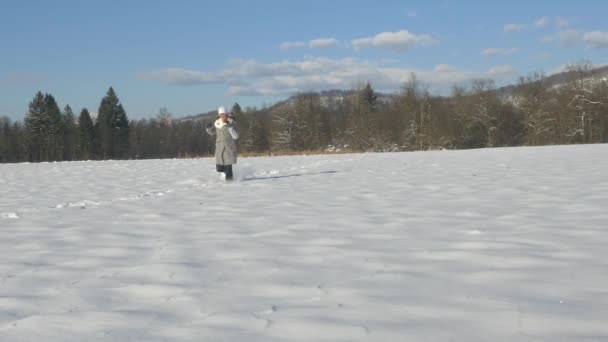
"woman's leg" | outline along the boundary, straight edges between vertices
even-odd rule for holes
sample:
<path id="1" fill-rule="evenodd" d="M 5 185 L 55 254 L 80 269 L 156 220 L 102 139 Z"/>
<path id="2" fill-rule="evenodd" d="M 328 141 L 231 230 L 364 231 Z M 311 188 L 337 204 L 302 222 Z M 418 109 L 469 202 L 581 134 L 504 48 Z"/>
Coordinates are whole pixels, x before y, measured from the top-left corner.
<path id="1" fill-rule="evenodd" d="M 216 168 L 217 172 L 224 172 L 224 165 L 216 164 Z"/>
<path id="2" fill-rule="evenodd" d="M 232 165 L 224 165 L 223 168 L 226 175 L 226 180 L 232 180 L 233 178 L 233 176 Z"/>

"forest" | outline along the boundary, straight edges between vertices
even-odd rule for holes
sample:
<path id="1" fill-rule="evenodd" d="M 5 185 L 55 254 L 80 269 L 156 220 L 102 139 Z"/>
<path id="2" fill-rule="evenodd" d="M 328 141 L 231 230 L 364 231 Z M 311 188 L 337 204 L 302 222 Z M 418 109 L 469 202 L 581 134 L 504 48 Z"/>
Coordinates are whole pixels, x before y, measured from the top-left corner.
<path id="1" fill-rule="evenodd" d="M 370 82 L 360 84 L 349 91 L 300 92 L 286 100 L 264 108 L 243 108 L 236 102 L 232 107 L 232 112 L 242 132 L 238 141 L 239 153 L 246 155 L 274 155 L 299 153 L 374 152 L 546 145 L 608 143 L 608 92 L 607 67 L 597 69 L 587 62 L 566 67 L 566 71 L 558 75 L 547 76 L 537 72 L 521 78 L 512 86 L 498 88 L 492 79 L 475 79 L 465 86 L 454 85 L 449 96 L 435 96 L 414 74 L 393 94 L 377 93 Z M 21 122 L 0 116 L 0 163 L 123 159 L 184 158 L 207 156 L 213 152 L 214 142 L 204 131 L 205 124 L 216 117 L 213 112 L 177 119 L 164 107 L 148 118 L 131 121 L 115 90 L 111 86 L 100 102 L 96 117 L 92 117 L 88 109 L 83 107 L 77 115 L 68 104 L 61 108 L 52 94 L 39 91 L 33 97 Z"/>

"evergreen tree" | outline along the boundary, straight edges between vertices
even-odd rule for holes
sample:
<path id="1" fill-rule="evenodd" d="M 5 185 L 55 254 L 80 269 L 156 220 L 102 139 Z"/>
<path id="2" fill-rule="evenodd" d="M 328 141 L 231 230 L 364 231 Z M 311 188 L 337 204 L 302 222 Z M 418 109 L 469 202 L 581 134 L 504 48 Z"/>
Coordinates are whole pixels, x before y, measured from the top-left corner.
<path id="1" fill-rule="evenodd" d="M 369 112 L 373 112 L 377 111 L 377 95 L 373 89 L 371 85 L 372 84 L 368 82 L 362 90 L 362 92 L 360 95 L 364 105 L 368 108 L 366 108 Z"/>
<path id="2" fill-rule="evenodd" d="M 420 108 L 425 107 L 421 102 L 422 97 L 419 83 L 415 74 L 412 73 L 409 79 L 402 88 L 397 98 L 397 109 L 398 115 L 393 119 L 395 130 L 392 135 L 396 138 L 400 146 L 408 150 L 417 148 L 419 140 L 418 135 L 420 131 Z"/>
<path id="3" fill-rule="evenodd" d="M 243 112 L 241 107 L 238 102 L 235 102 L 231 110 L 231 114 L 236 117 L 237 116 L 239 116 L 244 113 Z"/>
<path id="4" fill-rule="evenodd" d="M 45 109 L 45 97 L 39 90 L 36 94 L 31 102 L 30 102 L 28 111 L 25 117 L 25 125 L 27 137 L 26 149 L 29 161 L 39 161 L 48 160 L 47 148 L 48 126 L 47 128 L 48 120 L 47 113 Z"/>
<path id="5" fill-rule="evenodd" d="M 231 113 L 233 117 L 234 117 L 238 124 L 240 131 L 240 135 L 237 141 L 237 146 L 240 151 L 251 151 L 251 148 L 249 144 L 251 140 L 250 133 L 250 125 L 246 116 L 243 112 L 241 107 L 237 102 L 232 106 Z"/>
<path id="6" fill-rule="evenodd" d="M 76 124 L 74 113 L 69 105 L 66 105 L 62 114 L 63 130 L 63 160 L 73 160 L 77 159 L 78 132 L 78 128 Z"/>
<path id="7" fill-rule="evenodd" d="M 93 147 L 95 130 L 95 126 L 90 116 L 90 114 L 86 108 L 83 108 L 79 116 L 79 123 L 78 127 L 79 131 L 79 154 L 80 158 L 85 160 L 93 158 Z"/>
<path id="8" fill-rule="evenodd" d="M 101 101 L 99 108 L 97 121 L 98 143 L 99 152 L 102 159 L 113 158 L 127 158 L 129 141 L 129 124 L 126 113 L 115 92 L 111 86 L 106 95 Z"/>
<path id="9" fill-rule="evenodd" d="M 0 163 L 5 163 L 11 160 L 10 152 L 10 148 L 11 124 L 9 117 L 1 117 L 0 120 Z"/>
<path id="10" fill-rule="evenodd" d="M 47 140 L 48 160 L 55 161 L 61 160 L 63 156 L 63 137 L 64 125 L 60 109 L 53 95 L 47 93 L 44 97 L 44 109 L 48 120 L 46 124 L 48 133 Z"/>
<path id="11" fill-rule="evenodd" d="M 362 150 L 368 150 L 374 147 L 373 144 L 373 138 L 376 132 L 377 124 L 373 115 L 373 114 L 377 109 L 377 96 L 370 83 L 368 82 L 365 86 L 359 87 L 356 92 L 354 104 L 354 109 L 351 126 L 354 134 L 352 143 L 355 148 Z"/>
<path id="12" fill-rule="evenodd" d="M 21 124 L 17 120 L 12 124 L 10 118 L 6 117 L 2 117 L 0 120 L 0 163 L 4 163 L 21 162 L 27 160 L 25 153 L 25 137 L 26 135 Z"/>
<path id="13" fill-rule="evenodd" d="M 26 131 L 24 125 L 17 121 L 15 121 L 11 129 L 10 142 L 11 149 L 10 153 L 13 157 L 10 162 L 20 162 L 28 160 L 26 149 Z"/>

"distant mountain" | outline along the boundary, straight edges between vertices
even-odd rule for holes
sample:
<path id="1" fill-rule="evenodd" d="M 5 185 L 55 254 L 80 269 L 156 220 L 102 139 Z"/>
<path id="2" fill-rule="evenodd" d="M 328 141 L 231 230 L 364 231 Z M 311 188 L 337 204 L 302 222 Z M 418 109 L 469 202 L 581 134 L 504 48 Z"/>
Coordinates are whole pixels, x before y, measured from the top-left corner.
<path id="1" fill-rule="evenodd" d="M 210 121 L 216 118 L 217 116 L 217 111 L 213 110 L 206 113 L 202 113 L 190 115 L 178 118 L 173 119 L 174 122 L 192 121 L 201 120 L 206 121 Z"/>
<path id="2" fill-rule="evenodd" d="M 567 83 L 575 77 L 577 76 L 575 71 L 568 71 L 548 76 L 546 80 L 547 84 L 551 87 L 555 87 Z M 588 78 L 595 77 L 605 78 L 608 79 L 608 66 L 605 66 L 597 68 L 587 71 L 589 72 L 584 72 L 584 77 Z"/>
<path id="3" fill-rule="evenodd" d="M 570 82 L 574 79 L 580 76 L 576 71 L 564 71 L 559 73 L 553 74 L 545 77 L 544 82 L 547 88 L 553 89 L 558 88 Z M 602 66 L 604 67 L 595 68 L 585 72 L 583 72 L 583 78 L 589 78 L 595 77 L 602 78 L 608 80 L 608 66 Z M 513 96 L 516 89 L 517 89 L 517 85 L 508 85 L 502 87 L 498 89 L 499 94 L 504 97 L 508 97 Z"/>
<path id="4" fill-rule="evenodd" d="M 331 89 L 333 90 L 325 90 L 317 93 L 320 97 L 321 104 L 326 106 L 334 101 L 338 102 L 355 94 L 355 90 Z M 546 76 L 544 82 L 548 88 L 558 88 L 566 84 L 578 76 L 576 71 L 564 71 L 562 72 Z M 213 120 L 216 116 L 216 110 L 205 113 L 196 114 L 176 119 L 174 121 L 207 120 Z M 608 79 L 608 66 L 603 66 L 584 72 L 584 78 L 598 77 Z M 284 100 L 277 102 L 270 107 L 266 108 L 266 112 L 274 112 L 293 103 L 299 94 L 291 96 Z M 517 88 L 517 84 L 511 84 L 497 89 L 500 96 L 504 99 L 508 99 L 513 97 Z M 377 92 L 378 102 L 387 102 L 396 95 L 390 94 Z"/>

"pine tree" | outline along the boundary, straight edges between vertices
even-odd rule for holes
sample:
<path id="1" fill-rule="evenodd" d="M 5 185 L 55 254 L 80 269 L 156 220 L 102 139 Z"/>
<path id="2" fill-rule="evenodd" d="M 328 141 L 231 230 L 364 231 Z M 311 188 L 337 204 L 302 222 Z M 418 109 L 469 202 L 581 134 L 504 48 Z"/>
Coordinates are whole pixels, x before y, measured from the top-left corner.
<path id="1" fill-rule="evenodd" d="M 21 162 L 26 160 L 24 156 L 24 145 L 25 134 L 20 123 L 17 121 L 11 124 L 11 119 L 7 117 L 0 117 L 0 163 L 4 163 Z"/>
<path id="2" fill-rule="evenodd" d="M 419 109 L 424 106 L 420 105 L 421 94 L 419 83 L 415 74 L 412 73 L 408 81 L 403 86 L 397 99 L 397 110 L 398 114 L 394 119 L 395 132 L 393 134 L 400 145 L 407 150 L 416 149 L 417 147 L 419 128 Z"/>
<path id="3" fill-rule="evenodd" d="M 354 147 L 363 150 L 367 150 L 373 147 L 373 138 L 376 132 L 377 125 L 373 114 L 377 109 L 377 96 L 369 82 L 364 86 L 360 86 L 356 92 L 351 127 L 354 133 L 352 143 Z"/>
<path id="4" fill-rule="evenodd" d="M 27 144 L 26 142 L 27 136 L 26 131 L 24 125 L 17 121 L 12 124 L 9 139 L 10 151 L 10 155 L 14 157 L 11 160 L 11 162 L 20 162 L 28 160 L 26 148 Z"/>
<path id="5" fill-rule="evenodd" d="M 124 158 L 128 155 L 129 137 L 128 133 L 129 125 L 126 113 L 115 92 L 111 86 L 106 95 L 101 101 L 99 108 L 97 121 L 98 143 L 99 152 L 102 159 L 113 158 Z"/>
<path id="6" fill-rule="evenodd" d="M 364 105 L 366 105 L 369 112 L 373 112 L 377 111 L 377 95 L 373 89 L 370 83 L 368 81 L 362 91 L 361 97 L 363 101 Z"/>
<path id="7" fill-rule="evenodd" d="M 62 114 L 63 130 L 63 160 L 75 160 L 77 157 L 78 129 L 76 123 L 74 114 L 70 106 L 66 105 Z"/>
<path id="8" fill-rule="evenodd" d="M 90 116 L 90 114 L 86 108 L 83 108 L 79 116 L 79 123 L 78 127 L 79 133 L 79 157 L 84 160 L 91 159 L 92 157 L 95 130 L 95 126 Z"/>
<path id="9" fill-rule="evenodd" d="M 105 97 L 101 101 L 98 111 L 98 115 L 96 121 L 96 143 L 100 159 L 106 159 L 111 158 L 112 143 L 111 130 L 111 121 L 114 110 L 118 103 L 118 100 L 112 87 L 110 87 Z"/>
<path id="10" fill-rule="evenodd" d="M 11 160 L 10 151 L 10 147 L 11 123 L 9 117 L 0 117 L 0 163 L 4 163 Z"/>
<path id="11" fill-rule="evenodd" d="M 238 102 L 235 102 L 233 106 L 232 105 L 231 114 L 234 116 L 238 116 L 242 114 L 244 114 L 243 113 L 242 109 Z"/>
<path id="12" fill-rule="evenodd" d="M 26 149 L 29 161 L 37 161 L 48 160 L 46 145 L 48 134 L 48 129 L 47 124 L 48 120 L 47 113 L 45 109 L 45 97 L 39 90 L 36 94 L 31 102 L 30 102 L 28 111 L 25 117 L 25 125 L 27 137 Z"/>
<path id="13" fill-rule="evenodd" d="M 46 125 L 48 134 L 47 140 L 48 160 L 55 161 L 61 160 L 63 156 L 63 137 L 64 125 L 60 109 L 53 95 L 47 93 L 44 97 L 44 109 L 48 120 Z"/>
<path id="14" fill-rule="evenodd" d="M 126 112 L 121 104 L 119 104 L 118 109 L 116 113 L 113 118 L 111 127 L 112 131 L 113 147 L 113 154 L 115 158 L 123 159 L 128 157 L 129 153 L 129 123 Z"/>
<path id="15" fill-rule="evenodd" d="M 251 140 L 250 133 L 250 125 L 247 118 L 243 112 L 241 107 L 237 102 L 232 106 L 231 113 L 236 121 L 239 127 L 240 131 L 240 135 L 237 141 L 237 146 L 239 150 L 244 151 L 251 151 L 251 146 L 248 144 Z"/>

